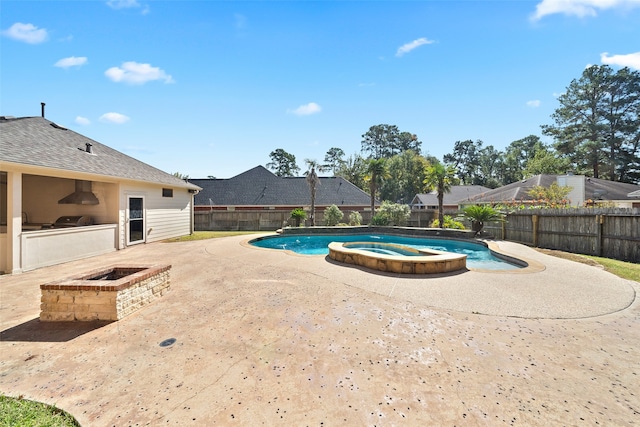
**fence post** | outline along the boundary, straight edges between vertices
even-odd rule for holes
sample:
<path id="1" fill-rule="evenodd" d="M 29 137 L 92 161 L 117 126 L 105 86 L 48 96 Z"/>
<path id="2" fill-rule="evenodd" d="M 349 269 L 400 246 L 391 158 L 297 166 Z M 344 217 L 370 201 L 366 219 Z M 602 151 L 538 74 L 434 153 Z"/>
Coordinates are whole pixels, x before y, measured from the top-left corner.
<path id="1" fill-rule="evenodd" d="M 533 216 L 532 214 L 532 243 L 534 247 L 538 247 L 538 224 L 539 216 L 534 214 Z"/>
<path id="2" fill-rule="evenodd" d="M 596 215 L 597 227 L 596 250 L 596 254 L 597 256 L 602 257 L 602 247 L 603 233 L 603 229 L 604 219 L 605 215 Z"/>

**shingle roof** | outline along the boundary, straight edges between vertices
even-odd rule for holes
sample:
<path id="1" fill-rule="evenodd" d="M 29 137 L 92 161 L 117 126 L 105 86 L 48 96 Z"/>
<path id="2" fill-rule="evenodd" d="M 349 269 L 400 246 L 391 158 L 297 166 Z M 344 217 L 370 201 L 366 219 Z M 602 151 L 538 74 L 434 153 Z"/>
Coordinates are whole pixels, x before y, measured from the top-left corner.
<path id="1" fill-rule="evenodd" d="M 533 187 L 538 186 L 547 187 L 556 182 L 559 175 L 545 175 L 543 174 L 509 184 L 480 194 L 470 198 L 470 201 L 480 203 L 492 203 L 516 201 L 526 201 L 534 199 L 528 193 Z M 604 180 L 596 178 L 585 178 L 585 199 L 618 200 L 626 200 L 630 199 L 629 193 L 639 188 L 637 185 Z"/>
<path id="2" fill-rule="evenodd" d="M 201 206 L 302 206 L 310 204 L 310 192 L 305 177 L 278 177 L 262 166 L 258 166 L 231 178 L 227 179 L 190 179 L 189 181 L 203 189 L 195 197 L 194 205 Z M 320 177 L 320 183 L 316 188 L 316 205 L 346 205 L 369 206 L 371 196 L 341 177 Z"/>
<path id="3" fill-rule="evenodd" d="M 28 117 L 14 118 L 0 117 L 0 161 L 84 173 L 171 185 L 175 187 L 198 189 L 196 186 L 176 177 L 75 132 L 61 127 L 43 117 Z M 91 144 L 92 154 L 86 151 L 87 144 Z"/>
<path id="4" fill-rule="evenodd" d="M 466 186 L 452 186 L 450 192 L 444 194 L 443 199 L 443 205 L 457 205 L 462 202 L 468 200 L 473 196 L 490 190 L 489 188 L 478 185 L 470 185 Z M 422 194 L 417 194 L 413 199 L 412 204 L 421 204 L 425 206 L 433 206 L 438 205 L 437 192 L 434 192 Z"/>

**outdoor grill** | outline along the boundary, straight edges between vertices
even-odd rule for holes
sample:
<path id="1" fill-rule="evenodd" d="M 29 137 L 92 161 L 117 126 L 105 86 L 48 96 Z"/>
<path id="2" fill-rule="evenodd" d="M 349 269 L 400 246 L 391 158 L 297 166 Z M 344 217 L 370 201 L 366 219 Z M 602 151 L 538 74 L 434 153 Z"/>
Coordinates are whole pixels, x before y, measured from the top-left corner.
<path id="1" fill-rule="evenodd" d="M 62 216 L 57 219 L 53 225 L 54 228 L 66 228 L 84 226 L 93 225 L 93 221 L 92 217 L 88 216 Z"/>

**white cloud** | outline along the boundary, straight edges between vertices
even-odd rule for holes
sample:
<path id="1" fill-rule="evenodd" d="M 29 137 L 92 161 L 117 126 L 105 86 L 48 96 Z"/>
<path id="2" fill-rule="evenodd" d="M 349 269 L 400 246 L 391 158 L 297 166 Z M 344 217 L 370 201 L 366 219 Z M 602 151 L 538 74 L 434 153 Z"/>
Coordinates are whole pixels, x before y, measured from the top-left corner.
<path id="1" fill-rule="evenodd" d="M 106 4 L 113 9 L 117 9 L 136 8 L 142 6 L 136 1 L 138 0 L 110 0 L 106 2 Z"/>
<path id="2" fill-rule="evenodd" d="M 105 75 L 114 82 L 122 82 L 132 84 L 143 84 L 150 81 L 159 80 L 163 81 L 166 83 L 174 83 L 173 77 L 165 73 L 165 71 L 157 67 L 153 67 L 149 64 L 144 64 L 131 61 L 129 62 L 124 62 L 121 67 L 112 67 L 105 71 Z"/>
<path id="3" fill-rule="evenodd" d="M 423 37 L 415 40 L 409 43 L 407 43 L 403 45 L 397 50 L 396 55 L 398 57 L 402 56 L 407 53 L 413 50 L 422 45 L 435 43 L 433 41 Z"/>
<path id="4" fill-rule="evenodd" d="M 119 113 L 113 112 L 103 114 L 100 118 L 100 122 L 119 124 L 123 124 L 130 120 L 130 118 L 129 117 Z"/>
<path id="5" fill-rule="evenodd" d="M 615 65 L 623 67 L 628 67 L 633 69 L 640 70 L 640 52 L 638 52 L 622 55 L 613 55 L 609 56 L 608 52 L 601 53 L 601 63 L 609 65 Z"/>
<path id="6" fill-rule="evenodd" d="M 75 119 L 75 123 L 85 126 L 89 125 L 91 123 L 89 119 L 81 116 L 77 116 Z"/>
<path id="7" fill-rule="evenodd" d="M 146 15 L 150 12 L 150 8 L 148 4 L 142 4 L 135 0 L 110 0 L 105 3 L 110 7 L 115 10 L 137 8 L 141 8 L 141 14 Z"/>
<path id="8" fill-rule="evenodd" d="M 67 68 L 77 66 L 81 66 L 87 63 L 87 58 L 85 57 L 78 57 L 73 56 L 61 59 L 54 64 L 54 66 L 62 68 Z"/>
<path id="9" fill-rule="evenodd" d="M 535 108 L 539 107 L 541 105 L 541 101 L 539 100 L 529 100 L 531 101 L 527 101 L 526 104 L 528 107 Z"/>
<path id="10" fill-rule="evenodd" d="M 318 113 L 322 110 L 321 106 L 314 102 L 307 103 L 309 104 L 302 105 L 297 108 L 293 110 L 287 110 L 287 112 L 300 116 L 310 115 Z"/>
<path id="11" fill-rule="evenodd" d="M 47 40 L 48 34 L 46 29 L 40 29 L 32 24 L 28 23 L 26 24 L 18 22 L 12 25 L 9 29 L 2 31 L 2 34 L 12 39 L 32 44 L 36 44 L 41 43 Z"/>
<path id="12" fill-rule="evenodd" d="M 596 16 L 598 11 L 615 8 L 625 8 L 629 9 L 635 7 L 640 7 L 640 0 L 543 0 L 536 5 L 536 12 L 530 17 L 534 22 L 545 16 L 559 13 L 567 15 L 571 15 L 579 17 Z"/>

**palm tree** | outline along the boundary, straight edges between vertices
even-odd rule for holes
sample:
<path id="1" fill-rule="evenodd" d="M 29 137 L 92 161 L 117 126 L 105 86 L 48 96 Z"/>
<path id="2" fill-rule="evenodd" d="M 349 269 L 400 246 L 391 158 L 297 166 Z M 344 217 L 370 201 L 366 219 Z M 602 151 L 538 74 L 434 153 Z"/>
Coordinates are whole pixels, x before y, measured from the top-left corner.
<path id="1" fill-rule="evenodd" d="M 455 170 L 452 166 L 446 166 L 439 162 L 434 162 L 425 168 L 425 177 L 424 181 L 426 191 L 430 191 L 434 190 L 437 192 L 438 204 L 438 219 L 440 228 L 444 228 L 444 223 L 443 200 L 444 194 L 450 192 L 454 182 Z"/>
<path id="2" fill-rule="evenodd" d="M 371 201 L 371 214 L 373 219 L 375 208 L 375 196 L 377 189 L 381 186 L 382 182 L 388 175 L 385 159 L 381 158 L 379 159 L 369 159 L 367 166 L 367 175 L 365 178 L 369 185 Z"/>
<path id="3" fill-rule="evenodd" d="M 311 169 L 307 175 L 306 180 L 308 184 L 310 189 L 311 199 L 311 226 L 315 226 L 315 208 L 316 188 L 319 183 L 319 179 L 315 171 L 315 167 L 311 167 Z"/>
<path id="4" fill-rule="evenodd" d="M 305 178 L 308 184 L 310 189 L 311 201 L 311 214 L 310 218 L 311 222 L 311 226 L 315 226 L 315 207 L 316 189 L 320 182 L 319 178 L 315 171 L 316 167 L 321 172 L 323 168 L 320 164 L 319 166 L 317 161 L 312 159 L 305 159 L 305 163 L 307 163 L 309 170 L 305 172 L 306 178 Z"/>
<path id="5" fill-rule="evenodd" d="M 489 205 L 471 205 L 463 208 L 463 216 L 472 222 L 472 229 L 476 235 L 480 234 L 484 226 L 485 222 L 499 221 L 504 222 L 504 214 L 503 214 Z"/>

